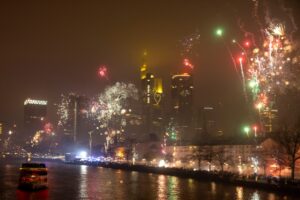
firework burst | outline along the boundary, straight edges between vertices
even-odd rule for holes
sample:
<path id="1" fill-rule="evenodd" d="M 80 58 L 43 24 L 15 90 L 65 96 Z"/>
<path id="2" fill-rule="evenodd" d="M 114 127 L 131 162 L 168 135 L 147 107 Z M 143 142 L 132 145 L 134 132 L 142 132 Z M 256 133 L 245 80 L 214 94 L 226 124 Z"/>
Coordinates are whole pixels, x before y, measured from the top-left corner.
<path id="1" fill-rule="evenodd" d="M 200 44 L 200 34 L 197 30 L 196 32 L 186 37 L 182 40 L 180 41 L 182 48 L 182 56 L 189 56 L 194 53 L 196 52 L 194 51 L 196 46 Z"/>
<path id="2" fill-rule="evenodd" d="M 249 86 L 252 94 L 255 105 L 271 106 L 271 103 L 275 103 L 276 96 L 285 92 L 287 88 L 299 88 L 299 82 L 296 77 L 299 75 L 299 66 L 297 52 L 297 47 L 293 44 L 295 44 L 287 34 L 283 24 L 270 24 L 265 30 L 265 38 L 261 46 L 253 49 L 249 53 L 249 57 L 248 70 L 247 74 Z M 264 100 L 262 101 L 262 95 Z"/>
<path id="3" fill-rule="evenodd" d="M 99 95 L 91 104 L 90 115 L 94 120 L 98 122 L 100 128 L 107 130 L 105 136 L 106 134 L 106 141 L 105 145 L 106 149 L 109 148 L 109 144 L 113 143 L 114 138 L 120 136 L 123 132 L 123 128 L 127 123 L 124 118 L 125 111 L 128 106 L 128 102 L 130 99 L 137 100 L 138 98 L 138 91 L 134 84 L 127 84 L 118 82 L 112 86 L 107 87 L 104 92 Z"/>

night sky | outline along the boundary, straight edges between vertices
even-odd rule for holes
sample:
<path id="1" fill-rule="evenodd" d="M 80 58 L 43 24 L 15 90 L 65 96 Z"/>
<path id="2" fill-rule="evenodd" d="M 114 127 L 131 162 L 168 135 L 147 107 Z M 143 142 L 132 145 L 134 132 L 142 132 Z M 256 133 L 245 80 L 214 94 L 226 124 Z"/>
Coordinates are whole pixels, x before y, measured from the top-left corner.
<path id="1" fill-rule="evenodd" d="M 246 106 L 243 98 L 242 89 L 227 52 L 222 42 L 214 36 L 213 31 L 218 26 L 224 27 L 226 39 L 236 38 L 242 40 L 243 34 L 238 25 L 239 20 L 243 21 L 249 30 L 255 31 L 252 15 L 253 4 L 250 0 L 170 1 L 119 1 L 0 1 L 0 89 L 1 93 L 0 104 L 0 120 L 10 122 L 22 123 L 23 113 L 23 102 L 27 97 L 44 99 L 48 100 L 51 105 L 49 109 L 51 120 L 55 120 L 53 104 L 59 100 L 60 94 L 73 91 L 82 94 L 93 95 L 102 91 L 105 86 L 116 81 L 139 83 L 139 67 L 142 61 L 142 52 L 147 48 L 149 68 L 156 76 L 163 78 L 167 100 L 170 92 L 170 76 L 180 70 L 183 57 L 181 53 L 183 48 L 180 41 L 197 31 L 201 36 L 200 42 L 193 51 L 192 60 L 195 66 L 194 74 L 195 90 L 195 107 L 206 105 L 219 106 L 222 111 L 220 122 L 226 130 L 234 130 L 245 118 Z M 280 9 L 281 2 L 286 2 L 286 6 L 293 9 L 296 23 L 300 24 L 299 15 L 299 3 L 295 0 L 279 1 L 264 1 L 272 10 Z M 109 81 L 99 79 L 97 72 L 98 66 L 103 64 L 107 65 L 109 72 Z"/>

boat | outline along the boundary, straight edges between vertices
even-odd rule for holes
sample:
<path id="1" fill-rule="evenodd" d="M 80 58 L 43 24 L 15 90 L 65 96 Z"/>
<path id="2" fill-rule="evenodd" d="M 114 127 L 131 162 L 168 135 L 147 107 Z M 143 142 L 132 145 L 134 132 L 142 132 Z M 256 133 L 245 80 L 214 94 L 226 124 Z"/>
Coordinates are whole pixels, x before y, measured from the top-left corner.
<path id="1" fill-rule="evenodd" d="M 18 187 L 19 189 L 28 190 L 36 190 L 45 189 L 48 187 L 47 182 L 47 177 L 48 171 L 46 165 L 43 163 L 23 163 L 20 169 L 19 185 Z"/>

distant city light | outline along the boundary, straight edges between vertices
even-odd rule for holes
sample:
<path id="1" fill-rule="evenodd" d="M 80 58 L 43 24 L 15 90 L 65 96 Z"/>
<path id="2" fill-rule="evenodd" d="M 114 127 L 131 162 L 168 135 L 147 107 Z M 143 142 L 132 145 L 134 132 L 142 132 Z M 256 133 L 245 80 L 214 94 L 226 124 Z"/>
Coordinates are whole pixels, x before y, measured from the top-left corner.
<path id="1" fill-rule="evenodd" d="M 81 151 L 81 153 L 80 151 L 76 157 L 82 159 L 86 159 L 87 157 L 87 152 L 85 151 Z"/>
<path id="2" fill-rule="evenodd" d="M 24 105 L 47 105 L 47 101 L 43 100 L 40 100 L 32 99 L 29 98 L 25 100 Z"/>
<path id="3" fill-rule="evenodd" d="M 166 167 L 166 163 L 165 160 L 160 160 L 158 166 L 159 167 Z"/>
<path id="4" fill-rule="evenodd" d="M 174 79 L 178 77 L 190 77 L 191 75 L 187 73 L 182 73 L 184 74 L 177 74 L 172 76 L 172 79 Z"/>

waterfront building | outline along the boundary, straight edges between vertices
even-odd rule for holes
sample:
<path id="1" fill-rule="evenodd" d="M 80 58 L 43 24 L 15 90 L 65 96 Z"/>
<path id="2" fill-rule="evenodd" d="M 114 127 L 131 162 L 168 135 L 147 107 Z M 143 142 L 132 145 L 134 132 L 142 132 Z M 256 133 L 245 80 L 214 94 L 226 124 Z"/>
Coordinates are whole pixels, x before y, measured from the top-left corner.
<path id="1" fill-rule="evenodd" d="M 276 143 L 272 138 L 265 138 L 260 140 L 231 140 L 209 144 L 177 146 L 166 146 L 166 154 L 172 158 L 169 163 L 171 166 L 176 167 L 191 168 L 205 170 L 209 171 L 214 170 L 221 171 L 221 163 L 223 163 L 223 170 L 225 171 L 237 173 L 247 176 L 255 174 L 268 175 L 280 177 L 290 177 L 290 168 L 286 164 L 282 163 L 282 159 L 278 160 L 276 156 Z M 296 163 L 295 173 L 295 177 L 300 177 L 300 163 L 299 159 Z M 277 155 L 278 157 L 283 155 Z"/>

